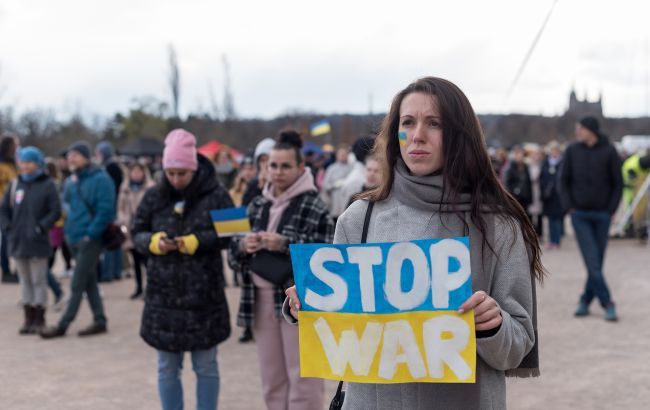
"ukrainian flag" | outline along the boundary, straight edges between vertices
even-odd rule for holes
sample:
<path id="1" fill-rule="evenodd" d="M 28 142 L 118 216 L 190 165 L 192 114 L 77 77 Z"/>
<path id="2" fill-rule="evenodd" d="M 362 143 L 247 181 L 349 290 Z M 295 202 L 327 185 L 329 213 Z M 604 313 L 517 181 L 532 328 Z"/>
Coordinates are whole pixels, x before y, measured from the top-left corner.
<path id="1" fill-rule="evenodd" d="M 249 220 L 247 216 L 246 207 L 240 207 L 238 208 L 231 208 L 215 210 L 211 210 L 210 213 L 214 227 L 220 237 L 225 237 L 249 233 L 251 230 Z"/>
<path id="2" fill-rule="evenodd" d="M 328 134 L 331 132 L 331 128 L 330 124 L 328 120 L 321 120 L 311 125 L 310 132 L 312 136 L 319 136 Z"/>

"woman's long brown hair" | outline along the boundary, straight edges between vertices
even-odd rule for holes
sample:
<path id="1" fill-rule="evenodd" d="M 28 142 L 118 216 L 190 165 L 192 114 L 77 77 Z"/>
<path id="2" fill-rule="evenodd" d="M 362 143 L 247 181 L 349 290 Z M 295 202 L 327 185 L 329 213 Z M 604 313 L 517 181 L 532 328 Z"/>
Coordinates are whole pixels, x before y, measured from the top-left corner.
<path id="1" fill-rule="evenodd" d="M 397 136 L 398 132 L 401 103 L 407 95 L 416 92 L 423 93 L 436 98 L 443 129 L 443 164 L 442 168 L 443 182 L 443 201 L 456 203 L 461 193 L 469 193 L 471 197 L 471 220 L 481 233 L 485 250 L 485 244 L 495 254 L 493 247 L 486 239 L 486 221 L 482 214 L 486 209 L 491 212 L 508 216 L 507 220 L 514 231 L 519 224 L 530 255 L 530 268 L 537 280 L 541 282 L 547 273 L 542 264 L 539 240 L 532 224 L 522 207 L 503 187 L 492 167 L 479 121 L 467 97 L 456 85 L 444 79 L 433 77 L 424 77 L 413 82 L 394 97 L 389 111 L 384 120 L 374 148 L 374 155 L 379 161 L 382 171 L 380 184 L 374 189 L 360 195 L 359 198 L 374 201 L 380 201 L 389 197 L 394 179 L 394 168 L 398 159 L 401 155 Z"/>

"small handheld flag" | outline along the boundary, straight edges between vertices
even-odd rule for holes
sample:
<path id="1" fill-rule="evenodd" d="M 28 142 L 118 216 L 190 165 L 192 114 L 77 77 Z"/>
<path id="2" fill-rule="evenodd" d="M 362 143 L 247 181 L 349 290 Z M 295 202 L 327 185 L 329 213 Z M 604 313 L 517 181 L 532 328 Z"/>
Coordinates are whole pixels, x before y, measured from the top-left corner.
<path id="1" fill-rule="evenodd" d="M 321 120 L 311 125 L 310 132 L 312 136 L 319 136 L 328 134 L 331 132 L 331 128 L 330 124 L 328 120 Z"/>
<path id="2" fill-rule="evenodd" d="M 251 231 L 250 224 L 246 211 L 246 207 L 240 207 L 238 208 L 231 208 L 215 210 L 211 210 L 210 213 L 214 227 L 220 237 L 225 237 L 249 233 Z"/>

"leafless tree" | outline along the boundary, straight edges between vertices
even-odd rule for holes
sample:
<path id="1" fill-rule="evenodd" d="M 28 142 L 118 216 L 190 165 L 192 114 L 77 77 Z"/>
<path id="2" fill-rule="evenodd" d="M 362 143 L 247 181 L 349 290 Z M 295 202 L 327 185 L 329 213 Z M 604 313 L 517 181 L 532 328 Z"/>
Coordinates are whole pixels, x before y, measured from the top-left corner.
<path id="1" fill-rule="evenodd" d="M 210 114 L 213 119 L 218 119 L 220 116 L 220 111 L 214 91 L 212 82 L 208 80 L 207 86 L 208 94 L 210 109 Z"/>
<path id="2" fill-rule="evenodd" d="M 224 73 L 224 85 L 223 108 L 223 114 L 225 120 L 231 120 L 236 118 L 236 115 L 231 87 L 230 69 L 226 54 L 223 54 L 222 58 Z"/>
<path id="3" fill-rule="evenodd" d="M 178 64 L 177 55 L 173 45 L 169 45 L 169 61 L 170 67 L 169 80 L 169 84 L 172 96 L 172 102 L 173 114 L 175 118 L 179 118 L 179 109 L 180 87 L 180 74 Z"/>

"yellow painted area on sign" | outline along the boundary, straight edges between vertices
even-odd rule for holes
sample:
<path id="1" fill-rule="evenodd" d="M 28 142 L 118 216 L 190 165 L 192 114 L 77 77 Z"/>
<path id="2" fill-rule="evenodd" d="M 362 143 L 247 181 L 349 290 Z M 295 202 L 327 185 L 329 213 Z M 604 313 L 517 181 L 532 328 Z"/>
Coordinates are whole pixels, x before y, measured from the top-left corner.
<path id="1" fill-rule="evenodd" d="M 304 311 L 299 312 L 300 365 L 302 377 L 312 377 L 366 383 L 395 383 L 418 382 L 447 383 L 475 383 L 476 347 L 473 310 L 460 315 L 455 311 L 443 310 L 385 314 L 358 314 Z"/>

